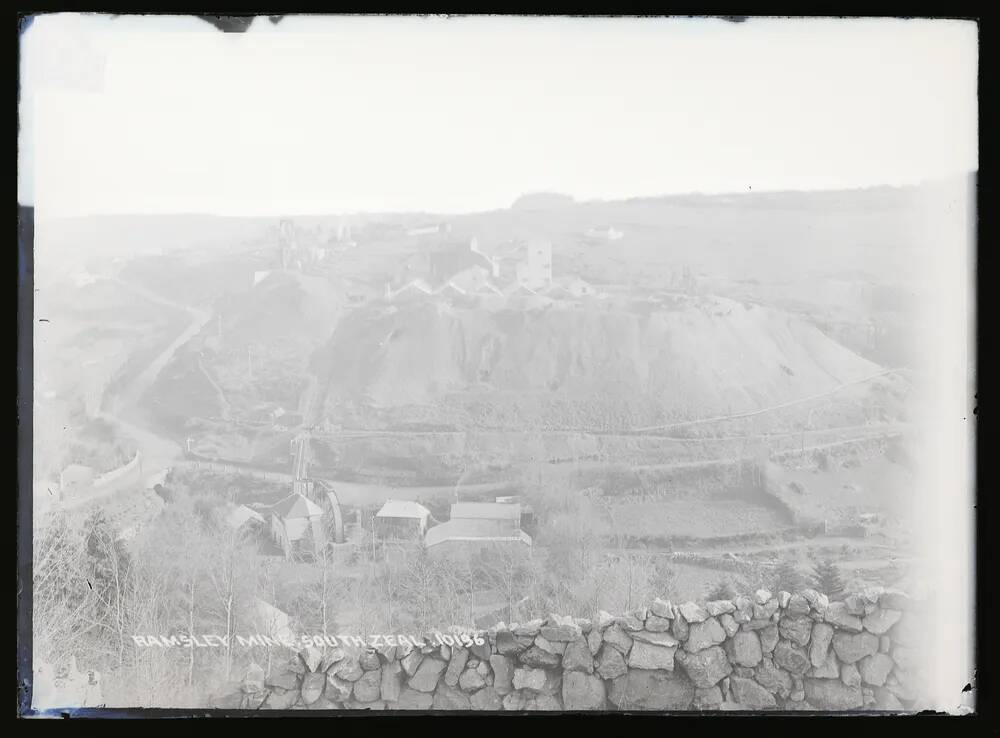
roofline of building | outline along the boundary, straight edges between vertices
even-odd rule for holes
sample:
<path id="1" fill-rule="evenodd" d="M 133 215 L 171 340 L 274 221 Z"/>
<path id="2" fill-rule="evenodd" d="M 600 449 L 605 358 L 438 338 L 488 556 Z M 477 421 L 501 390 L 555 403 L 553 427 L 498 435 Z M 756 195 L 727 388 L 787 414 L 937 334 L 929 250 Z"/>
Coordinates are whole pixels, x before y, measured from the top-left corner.
<path id="1" fill-rule="evenodd" d="M 487 542 L 520 542 L 530 544 L 531 542 L 530 538 L 524 537 L 490 537 L 468 536 L 450 536 L 437 541 L 426 544 L 428 547 L 451 541 L 464 541 Z"/>
<path id="2" fill-rule="evenodd" d="M 498 542 L 521 542 L 531 545 L 532 539 L 527 533 L 520 531 L 519 535 L 511 536 L 447 536 L 431 543 L 426 543 L 427 547 L 450 541 Z M 429 530 L 427 536 L 434 529 Z"/>

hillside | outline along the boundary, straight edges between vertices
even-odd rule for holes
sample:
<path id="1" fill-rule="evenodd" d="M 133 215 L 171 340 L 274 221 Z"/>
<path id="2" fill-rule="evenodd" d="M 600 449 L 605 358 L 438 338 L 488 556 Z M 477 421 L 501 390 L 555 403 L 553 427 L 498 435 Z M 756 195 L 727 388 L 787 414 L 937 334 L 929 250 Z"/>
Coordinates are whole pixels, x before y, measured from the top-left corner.
<path id="1" fill-rule="evenodd" d="M 263 342 L 280 338 L 304 340 L 308 342 L 327 339 L 337 321 L 344 302 L 342 289 L 328 279 L 285 271 L 275 271 L 251 289 L 234 295 L 220 308 L 226 318 L 222 343 L 237 346 L 250 341 Z"/>
<path id="2" fill-rule="evenodd" d="M 182 427 L 186 418 L 203 417 L 248 418 L 266 402 L 278 403 L 290 412 L 297 409 L 301 393 L 309 379 L 309 363 L 313 352 L 327 340 L 338 320 L 343 302 L 340 291 L 326 279 L 281 271 L 273 273 L 252 288 L 228 294 L 217 302 L 218 313 L 192 341 L 182 349 L 156 380 L 150 400 L 160 419 L 174 429 Z"/>
<path id="3" fill-rule="evenodd" d="M 465 309 L 429 302 L 394 311 L 374 308 L 349 315 L 336 330 L 326 351 L 329 364 L 328 406 L 362 396 L 375 409 L 448 402 L 471 410 L 484 402 L 502 402 L 509 392 L 511 400 L 527 404 L 557 400 L 565 406 L 563 422 L 581 422 L 580 414 L 599 403 L 609 403 L 646 419 L 685 419 L 748 411 L 819 393 L 875 373 L 881 368 L 834 342 L 805 321 L 779 311 L 720 298 L 691 298 L 675 309 L 644 313 L 588 307 L 552 307 L 535 311 Z"/>
<path id="4" fill-rule="evenodd" d="M 553 240 L 556 271 L 578 273 L 588 280 L 639 283 L 656 282 L 661 265 L 684 263 L 699 272 L 717 277 L 778 282 L 808 278 L 818 274 L 848 274 L 890 284 L 918 282 L 929 276 L 920 271 L 936 244 L 931 236 L 913 225 L 949 212 L 949 203 L 959 201 L 970 181 L 962 178 L 915 187 L 881 187 L 843 191 L 740 193 L 725 195 L 680 195 L 612 201 L 586 201 L 532 208 L 519 207 L 454 217 L 452 230 L 460 236 L 477 235 L 482 243 L 516 237 L 543 236 Z M 621 240 L 587 245 L 581 238 L 587 229 L 610 224 L 623 233 Z"/>

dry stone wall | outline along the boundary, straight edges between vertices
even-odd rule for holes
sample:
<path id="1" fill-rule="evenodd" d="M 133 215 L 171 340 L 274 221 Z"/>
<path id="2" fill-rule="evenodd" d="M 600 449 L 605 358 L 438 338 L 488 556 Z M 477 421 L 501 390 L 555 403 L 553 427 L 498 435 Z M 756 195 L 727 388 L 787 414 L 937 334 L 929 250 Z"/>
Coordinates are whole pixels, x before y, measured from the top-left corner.
<path id="1" fill-rule="evenodd" d="M 808 589 L 798 593 L 760 591 L 733 599 L 675 605 L 659 598 L 644 608 L 617 617 L 601 612 L 596 621 L 557 615 L 520 624 L 499 624 L 484 633 L 482 646 L 408 645 L 354 651 L 345 648 L 305 649 L 267 675 L 260 667 L 251 666 L 244 679 L 213 702 L 216 707 L 246 709 L 453 710 L 517 711 L 528 710 L 810 710 L 833 711 L 860 710 L 903 711 L 920 708 L 920 640 L 921 605 L 900 592 L 873 589 L 832 602 L 823 594 Z"/>

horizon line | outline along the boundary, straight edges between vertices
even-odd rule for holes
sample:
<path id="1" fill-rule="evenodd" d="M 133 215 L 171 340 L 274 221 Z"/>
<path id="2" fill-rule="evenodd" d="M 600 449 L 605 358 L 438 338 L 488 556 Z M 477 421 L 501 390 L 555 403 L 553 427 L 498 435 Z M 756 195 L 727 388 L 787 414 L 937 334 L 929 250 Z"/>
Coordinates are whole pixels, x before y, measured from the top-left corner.
<path id="1" fill-rule="evenodd" d="M 906 183 L 880 183 L 839 187 L 803 188 L 763 188 L 755 190 L 749 185 L 746 190 L 728 190 L 714 191 L 692 190 L 653 194 L 638 194 L 619 197 L 581 199 L 572 194 L 555 190 L 536 190 L 523 192 L 505 206 L 464 210 L 403 208 L 337 210 L 319 211 L 314 210 L 241 213 L 217 211 L 181 210 L 79 213 L 47 216 L 47 220 L 62 220 L 111 217 L 194 216 L 222 218 L 342 217 L 347 216 L 412 215 L 456 217 L 511 210 L 516 202 L 522 198 L 539 195 L 547 195 L 571 198 L 567 206 L 579 205 L 623 203 L 638 200 L 660 200 L 705 197 L 738 197 L 759 194 L 779 195 L 786 194 L 812 194 L 816 195 L 866 191 L 882 189 L 897 190 L 915 189 L 948 183 L 975 176 L 979 173 L 977 169 Z M 37 206 L 19 203 L 19 207 L 38 210 Z"/>

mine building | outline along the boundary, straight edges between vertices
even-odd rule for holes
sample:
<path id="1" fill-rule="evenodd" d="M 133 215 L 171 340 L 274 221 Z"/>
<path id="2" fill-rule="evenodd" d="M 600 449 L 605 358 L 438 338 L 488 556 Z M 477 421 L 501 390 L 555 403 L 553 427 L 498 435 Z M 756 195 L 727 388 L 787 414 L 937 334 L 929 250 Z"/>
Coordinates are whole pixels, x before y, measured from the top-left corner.
<path id="1" fill-rule="evenodd" d="M 373 525 L 375 536 L 381 540 L 422 540 L 427 531 L 431 515 L 429 510 L 417 502 L 390 499 L 386 501 L 375 517 Z"/>
<path id="2" fill-rule="evenodd" d="M 518 503 L 458 502 L 451 505 L 451 516 L 448 521 L 429 528 L 424 538 L 425 546 L 429 554 L 448 556 L 474 556 L 482 554 L 491 548 L 502 547 L 512 551 L 527 551 L 531 545 L 531 537 L 521 529 L 522 508 Z"/>
<path id="3" fill-rule="evenodd" d="M 504 531 L 490 528 L 479 521 L 468 519 L 460 519 L 447 521 L 429 529 L 424 538 L 425 548 L 430 556 L 446 558 L 470 558 L 484 555 L 490 551 L 500 548 L 513 552 L 528 552 L 533 542 L 528 534 L 518 529 Z"/>
<path id="4" fill-rule="evenodd" d="M 236 531 L 243 532 L 248 534 L 255 533 L 266 528 L 266 522 L 263 516 L 254 510 L 244 505 L 237 505 L 228 511 L 224 519 L 227 526 Z"/>
<path id="5" fill-rule="evenodd" d="M 326 544 L 326 535 L 323 524 L 324 510 L 301 493 L 293 493 L 270 508 L 270 528 L 272 537 L 285 553 L 286 558 L 299 558 L 305 556 L 314 556 L 321 553 Z"/>

